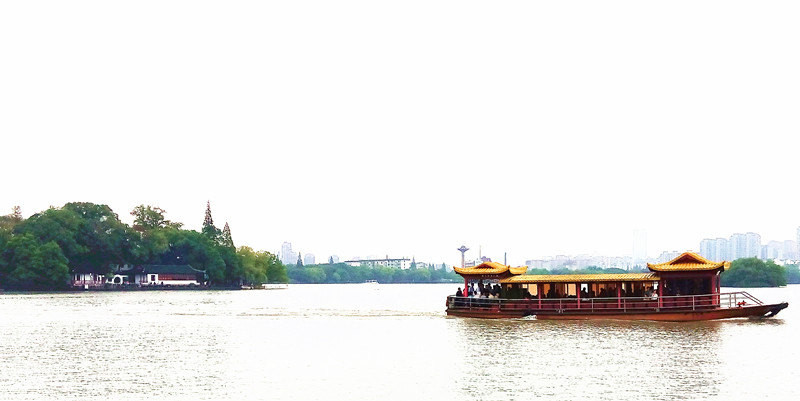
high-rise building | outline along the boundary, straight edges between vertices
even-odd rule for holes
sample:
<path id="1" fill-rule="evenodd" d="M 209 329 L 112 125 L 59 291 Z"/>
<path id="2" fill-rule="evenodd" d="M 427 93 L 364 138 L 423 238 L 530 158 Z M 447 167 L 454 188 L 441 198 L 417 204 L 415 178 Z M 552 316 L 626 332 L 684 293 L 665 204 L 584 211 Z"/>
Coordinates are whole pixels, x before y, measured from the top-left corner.
<path id="1" fill-rule="evenodd" d="M 732 234 L 729 241 L 730 259 L 733 260 L 742 258 L 757 257 L 762 257 L 761 237 L 758 233 L 749 232 L 744 234 L 740 233 Z"/>
<path id="2" fill-rule="evenodd" d="M 306 265 L 314 265 L 315 263 L 315 257 L 313 254 L 309 253 L 307 253 L 307 254 L 303 256 L 303 264 Z"/>
<path id="3" fill-rule="evenodd" d="M 719 262 L 720 261 L 732 261 L 732 258 L 729 251 L 729 243 L 728 239 L 722 238 L 716 238 L 715 241 L 715 257 L 711 260 Z"/>
<path id="4" fill-rule="evenodd" d="M 647 235 L 645 230 L 641 229 L 636 229 L 633 233 L 633 242 L 632 265 L 640 267 L 646 266 L 647 260 Z"/>
<path id="5" fill-rule="evenodd" d="M 704 239 L 700 241 L 699 254 L 705 258 L 713 261 L 717 260 L 717 255 L 716 240 L 712 239 Z M 661 261 L 658 262 L 661 263 Z"/>
<path id="6" fill-rule="evenodd" d="M 675 258 L 681 255 L 681 252 L 677 251 L 665 251 L 660 254 L 661 255 L 657 258 L 656 263 L 664 263 L 670 261 Z"/>
<path id="7" fill-rule="evenodd" d="M 758 258 L 764 260 L 773 259 L 775 258 L 770 258 L 769 255 L 771 251 L 769 245 L 761 245 L 759 253 Z"/>
<path id="8" fill-rule="evenodd" d="M 761 245 L 761 237 L 758 233 L 749 232 L 745 234 L 745 257 L 760 257 L 762 248 Z"/>
<path id="9" fill-rule="evenodd" d="M 783 250 L 784 246 L 783 242 L 775 241 L 769 241 L 767 245 L 763 246 L 765 247 L 762 257 L 762 259 L 766 260 L 783 259 L 784 257 L 784 252 Z"/>
<path id="10" fill-rule="evenodd" d="M 700 244 L 700 255 L 710 260 L 715 261 L 731 260 L 729 248 L 729 241 L 724 238 L 718 238 L 714 239 L 703 239 Z"/>
<path id="11" fill-rule="evenodd" d="M 293 265 L 297 263 L 297 254 L 293 251 L 291 242 L 283 242 L 281 247 L 280 258 L 281 262 L 286 265 Z"/>
<path id="12" fill-rule="evenodd" d="M 796 233 L 796 238 L 795 243 L 796 241 L 795 248 L 795 254 L 796 258 L 800 259 L 800 227 L 798 227 Z"/>
<path id="13" fill-rule="evenodd" d="M 747 242 L 745 234 L 735 233 L 730 236 L 729 243 L 729 255 L 732 261 L 733 260 L 746 257 L 746 250 Z"/>
<path id="14" fill-rule="evenodd" d="M 780 259 L 788 260 L 794 260 L 798 259 L 797 246 L 796 241 L 790 240 L 784 240 L 783 243 L 783 252 Z"/>

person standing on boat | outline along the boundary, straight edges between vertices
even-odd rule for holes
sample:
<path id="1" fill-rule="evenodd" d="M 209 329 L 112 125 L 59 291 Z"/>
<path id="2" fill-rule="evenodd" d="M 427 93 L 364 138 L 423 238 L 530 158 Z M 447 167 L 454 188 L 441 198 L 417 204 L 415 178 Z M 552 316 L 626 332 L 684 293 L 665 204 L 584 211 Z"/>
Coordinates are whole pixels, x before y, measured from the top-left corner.
<path id="1" fill-rule="evenodd" d="M 457 297 L 463 297 L 463 294 L 461 288 L 459 287 L 455 295 Z"/>

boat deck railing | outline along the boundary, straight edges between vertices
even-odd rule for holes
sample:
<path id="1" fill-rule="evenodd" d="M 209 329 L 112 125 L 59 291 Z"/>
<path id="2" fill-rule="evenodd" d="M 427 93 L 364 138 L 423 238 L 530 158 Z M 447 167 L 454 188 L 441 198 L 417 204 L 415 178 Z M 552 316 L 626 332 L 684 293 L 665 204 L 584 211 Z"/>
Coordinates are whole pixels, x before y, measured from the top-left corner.
<path id="1" fill-rule="evenodd" d="M 764 305 L 761 301 L 744 291 L 730 293 L 650 297 L 590 298 L 541 298 L 512 299 L 494 298 L 481 298 L 449 296 L 447 305 L 449 309 L 458 310 L 521 312 L 547 310 L 561 313 L 565 311 L 574 312 L 600 313 L 621 312 L 625 313 L 630 312 L 703 310 L 725 308 L 735 308 L 756 305 Z"/>

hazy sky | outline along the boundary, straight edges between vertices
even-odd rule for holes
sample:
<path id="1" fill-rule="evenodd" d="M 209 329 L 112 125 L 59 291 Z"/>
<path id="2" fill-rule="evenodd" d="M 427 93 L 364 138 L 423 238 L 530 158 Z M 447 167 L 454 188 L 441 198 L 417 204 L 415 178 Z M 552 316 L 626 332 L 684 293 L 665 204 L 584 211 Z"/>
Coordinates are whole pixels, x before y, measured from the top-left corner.
<path id="1" fill-rule="evenodd" d="M 199 229 L 208 199 L 219 227 L 229 221 L 236 243 L 276 252 L 284 240 L 319 259 L 386 254 L 457 264 L 462 243 L 501 261 L 506 250 L 512 263 L 559 253 L 630 254 L 633 229 L 647 229 L 649 255 L 665 250 L 697 249 L 700 238 L 749 231 L 761 232 L 763 239 L 793 239 L 800 222 L 797 137 L 800 131 L 800 2 L 794 1 L 376 1 L 5 1 L 0 3 L 0 214 L 19 203 L 26 215 L 71 201 L 106 203 L 130 223 L 129 210 L 141 203 L 164 207 L 170 218 Z"/>

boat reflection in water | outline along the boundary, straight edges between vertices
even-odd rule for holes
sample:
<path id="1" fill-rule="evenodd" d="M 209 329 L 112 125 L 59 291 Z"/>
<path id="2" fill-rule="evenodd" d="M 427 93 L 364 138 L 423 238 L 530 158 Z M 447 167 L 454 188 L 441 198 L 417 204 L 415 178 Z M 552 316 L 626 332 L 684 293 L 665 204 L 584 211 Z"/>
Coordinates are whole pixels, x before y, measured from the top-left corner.
<path id="1" fill-rule="evenodd" d="M 694 399 L 708 399 L 719 397 L 726 384 L 726 377 L 719 372 L 724 369 L 725 352 L 723 334 L 726 326 L 736 322 L 716 321 L 679 323 L 643 321 L 545 321 L 531 322 L 503 319 L 459 319 L 464 341 L 463 350 L 492 350 L 497 354 L 498 364 L 466 364 L 456 367 L 459 389 L 479 399 L 489 398 L 511 387 L 533 399 L 571 399 L 594 393 L 593 399 L 650 399 L 654 400 L 685 399 L 689 395 Z M 613 396 L 609 396 L 609 382 L 614 384 Z M 476 382 L 475 377 L 496 379 Z"/>
<path id="2" fill-rule="evenodd" d="M 453 269 L 465 279 L 465 294 L 447 297 L 447 314 L 453 316 L 488 318 L 510 318 L 535 315 L 537 319 L 603 319 L 681 321 L 696 321 L 746 317 L 771 317 L 787 307 L 789 303 L 765 304 L 745 291 L 720 293 L 720 274 L 730 267 L 730 262 L 712 262 L 694 253 L 687 252 L 666 263 L 648 265 L 649 273 L 556 275 L 525 275 L 526 267 L 512 267 L 488 261 L 474 267 Z M 462 296 L 471 293 L 476 296 Z"/>

